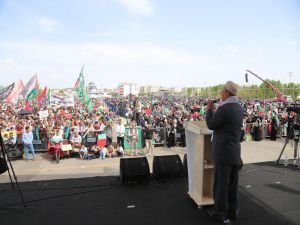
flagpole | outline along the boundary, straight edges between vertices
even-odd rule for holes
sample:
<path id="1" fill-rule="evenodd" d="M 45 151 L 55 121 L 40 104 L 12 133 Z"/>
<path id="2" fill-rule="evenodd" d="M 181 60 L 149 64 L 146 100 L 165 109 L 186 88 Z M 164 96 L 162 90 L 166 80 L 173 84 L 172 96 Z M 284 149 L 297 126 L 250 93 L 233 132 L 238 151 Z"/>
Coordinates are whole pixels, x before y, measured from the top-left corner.
<path id="1" fill-rule="evenodd" d="M 51 93 L 51 89 L 49 87 L 49 100 L 48 98 L 49 104 L 48 104 L 51 108 L 51 98 L 52 94 Z"/>

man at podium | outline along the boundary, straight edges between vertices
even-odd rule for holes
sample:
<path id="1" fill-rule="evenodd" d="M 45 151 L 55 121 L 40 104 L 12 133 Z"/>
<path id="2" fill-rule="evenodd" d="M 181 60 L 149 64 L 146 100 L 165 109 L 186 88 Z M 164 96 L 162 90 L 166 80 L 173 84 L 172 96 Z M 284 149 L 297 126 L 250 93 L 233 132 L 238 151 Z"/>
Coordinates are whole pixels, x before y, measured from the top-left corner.
<path id="1" fill-rule="evenodd" d="M 224 223 L 230 223 L 230 220 L 234 220 L 238 218 L 239 209 L 237 196 L 238 188 L 238 174 L 241 150 L 240 139 L 243 116 L 243 110 L 237 97 L 238 85 L 231 81 L 227 81 L 220 93 L 221 97 L 221 104 L 215 112 L 214 109 L 214 105 L 212 101 L 208 102 L 207 107 L 206 122 L 209 129 L 213 130 L 212 147 L 213 152 L 214 170 L 215 170 L 214 177 L 213 196 L 215 204 L 214 210 L 208 212 L 208 214 Z"/>

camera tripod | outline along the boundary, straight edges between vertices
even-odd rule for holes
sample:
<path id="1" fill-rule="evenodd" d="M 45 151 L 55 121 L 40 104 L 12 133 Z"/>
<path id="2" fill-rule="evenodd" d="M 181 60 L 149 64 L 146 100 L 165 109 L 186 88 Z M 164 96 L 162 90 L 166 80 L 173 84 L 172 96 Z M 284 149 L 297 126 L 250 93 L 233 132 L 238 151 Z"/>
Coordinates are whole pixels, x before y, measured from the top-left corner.
<path id="1" fill-rule="evenodd" d="M 294 151 L 294 165 L 297 165 L 299 170 L 300 168 L 300 161 L 298 148 L 299 142 L 299 131 L 297 128 L 297 131 L 295 133 L 295 123 L 294 121 L 293 125 L 290 130 L 287 136 L 283 147 L 281 151 L 277 160 L 276 159 L 276 164 L 278 165 L 280 164 L 280 160 L 285 149 L 290 140 L 295 142 L 294 143 L 293 149 Z M 293 135 L 294 133 L 294 136 L 293 141 L 291 138 Z"/>
<path id="2" fill-rule="evenodd" d="M 13 167 L 9 157 L 8 157 L 4 143 L 3 136 L 2 138 L 1 129 L 0 132 L 0 145 L 3 158 L 5 160 L 6 166 L 9 176 L 12 187 L 12 189 L 16 189 L 15 188 L 13 180 L 13 177 L 15 182 L 17 189 L 20 195 L 22 202 L 25 208 L 26 206 L 26 204 L 24 199 L 23 196 L 22 192 L 19 186 L 19 184 L 17 180 L 17 176 L 16 175 Z M 11 174 L 12 171 L 12 176 Z"/>

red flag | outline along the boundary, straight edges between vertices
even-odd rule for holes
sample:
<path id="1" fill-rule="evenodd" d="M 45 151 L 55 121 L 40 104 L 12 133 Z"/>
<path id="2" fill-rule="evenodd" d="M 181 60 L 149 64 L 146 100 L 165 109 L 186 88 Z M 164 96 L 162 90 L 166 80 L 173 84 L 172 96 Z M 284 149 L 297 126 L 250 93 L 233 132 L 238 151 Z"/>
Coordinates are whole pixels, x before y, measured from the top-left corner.
<path id="1" fill-rule="evenodd" d="M 8 97 L 7 95 L 6 101 L 12 103 L 16 104 L 18 102 L 19 96 L 22 91 L 24 87 L 24 85 L 22 81 L 20 80 L 16 82 L 15 83 L 14 87 L 13 89 L 9 95 Z"/>
<path id="2" fill-rule="evenodd" d="M 37 98 L 38 102 L 42 102 L 43 100 L 46 96 L 47 91 L 47 87 L 46 85 L 43 91 Z"/>
<path id="3" fill-rule="evenodd" d="M 24 110 L 27 111 L 31 111 L 31 109 L 30 104 L 28 100 L 27 101 L 26 99 L 25 106 Z"/>

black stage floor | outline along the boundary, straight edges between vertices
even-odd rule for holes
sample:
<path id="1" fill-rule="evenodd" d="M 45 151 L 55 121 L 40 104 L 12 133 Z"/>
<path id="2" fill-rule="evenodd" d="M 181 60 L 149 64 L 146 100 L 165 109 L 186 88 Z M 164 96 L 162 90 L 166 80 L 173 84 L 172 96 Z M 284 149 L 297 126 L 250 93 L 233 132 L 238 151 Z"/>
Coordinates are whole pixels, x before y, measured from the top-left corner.
<path id="1" fill-rule="evenodd" d="M 10 184 L 0 184 L 0 225 L 19 225 L 23 224 L 38 225 L 68 224 L 77 225 L 89 224 L 118 225 L 182 225 L 219 224 L 212 220 L 200 209 L 194 203 L 187 194 L 187 179 L 183 178 L 171 181 L 160 182 L 152 181 L 147 185 L 121 185 L 117 177 L 93 177 L 95 178 L 72 179 L 20 183 L 28 207 L 23 207 L 18 192 L 11 190 Z M 286 172 L 281 166 L 276 166 L 272 163 L 245 164 L 240 176 L 240 205 L 241 211 L 239 219 L 232 224 L 278 225 L 300 224 L 300 171 L 289 167 Z"/>

